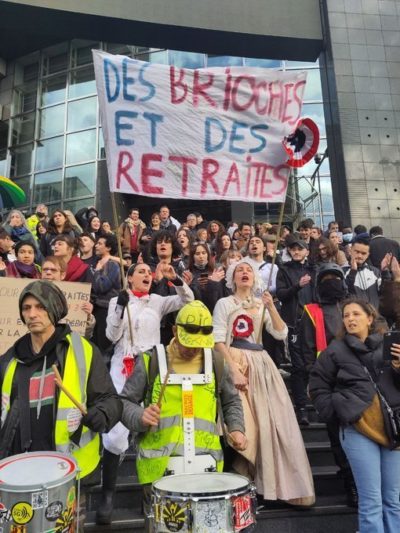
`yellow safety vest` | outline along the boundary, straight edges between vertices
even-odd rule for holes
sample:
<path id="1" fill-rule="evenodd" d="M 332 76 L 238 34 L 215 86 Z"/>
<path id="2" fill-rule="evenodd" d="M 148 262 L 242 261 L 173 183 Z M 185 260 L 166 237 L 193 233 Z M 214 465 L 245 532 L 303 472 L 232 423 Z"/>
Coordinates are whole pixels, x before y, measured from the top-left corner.
<path id="1" fill-rule="evenodd" d="M 137 469 L 138 479 L 141 484 L 150 483 L 161 478 L 164 474 L 168 465 L 170 456 L 183 456 L 183 449 L 184 437 L 182 420 L 183 416 L 182 393 L 182 385 L 167 385 L 164 394 L 165 398 L 162 405 L 159 425 L 143 434 L 140 439 L 137 460 Z M 223 455 L 216 423 L 217 405 L 215 373 L 213 373 L 213 379 L 211 383 L 206 385 L 193 385 L 193 398 L 195 451 L 195 455 L 209 454 L 215 459 L 217 471 L 223 471 Z M 154 381 L 153 388 L 151 392 L 151 403 L 158 403 L 161 386 L 159 373 Z M 147 375 L 149 378 L 149 363 L 151 354 L 145 353 L 143 355 Z M 155 353 L 152 357 L 158 357 Z"/>
<path id="2" fill-rule="evenodd" d="M 80 469 L 79 478 L 83 478 L 95 470 L 100 460 L 100 438 L 98 433 L 93 432 L 83 425 L 80 441 L 78 446 L 70 440 L 71 434 L 68 430 L 68 423 L 67 418 L 71 410 L 76 410 L 75 406 L 64 392 L 60 391 L 58 398 L 56 422 L 55 427 L 55 442 L 56 450 L 73 456 L 76 460 Z M 73 332 L 65 336 L 69 344 L 65 360 L 63 379 L 63 384 L 79 402 L 85 405 L 87 400 L 86 395 L 87 385 L 93 354 L 93 349 L 90 343 L 78 334 Z M 3 426 L 11 405 L 11 393 L 14 376 L 18 363 L 17 359 L 12 358 L 6 369 L 2 387 L 2 416 L 1 425 Z"/>

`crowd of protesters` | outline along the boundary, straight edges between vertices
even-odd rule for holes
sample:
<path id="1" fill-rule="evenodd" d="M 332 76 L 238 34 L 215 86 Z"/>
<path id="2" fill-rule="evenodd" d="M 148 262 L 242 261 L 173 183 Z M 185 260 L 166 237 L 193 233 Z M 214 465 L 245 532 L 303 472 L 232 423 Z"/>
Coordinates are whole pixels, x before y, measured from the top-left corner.
<path id="1" fill-rule="evenodd" d="M 360 532 L 384 531 L 390 533 L 396 529 L 367 529 L 371 512 L 376 525 L 382 512 L 386 523 L 400 523 L 400 462 L 395 451 L 385 455 L 387 473 L 380 474 L 380 462 L 367 480 L 357 459 L 361 449 L 375 460 L 373 445 L 386 450 L 384 440 L 377 444 L 357 426 L 374 395 L 361 373 L 351 370 L 351 353 L 362 354 L 370 371 L 379 372 L 382 356 L 382 332 L 392 327 L 400 327 L 400 246 L 396 241 L 386 238 L 381 227 L 346 227 L 333 220 L 326 229 L 317 227 L 311 219 L 302 220 L 296 228 L 265 223 L 206 221 L 200 213 L 189 213 L 184 221 L 175 219 L 166 205 L 162 206 L 147 220 L 142 220 L 139 208 L 133 208 L 117 229 L 91 206 L 74 214 L 58 209 L 49 215 L 46 205 L 40 204 L 27 220 L 19 210 L 11 210 L 0 230 L 0 276 L 23 278 L 88 282 L 92 284 L 90 303 L 83 304 L 87 317 L 86 335 L 98 346 L 107 364 L 111 364 L 111 375 L 119 394 L 129 373 L 128 359 L 160 342 L 166 346 L 172 339 L 176 313 L 188 300 L 200 300 L 214 316 L 216 350 L 220 351 L 230 365 L 234 384 L 244 399 L 249 389 L 246 422 L 258 436 L 254 453 L 261 448 L 262 454 L 253 464 L 252 476 L 258 481 L 257 488 L 266 499 L 298 500 L 296 493 L 271 485 L 271 459 L 281 466 L 291 455 L 285 447 L 291 438 L 295 438 L 298 453 L 292 457 L 304 466 L 305 495 L 311 496 L 308 463 L 300 445 L 301 433 L 293 435 L 290 427 L 309 424 L 308 407 L 310 395 L 327 426 L 336 461 L 343 479 L 349 505 L 356 506 L 360 496 Z M 121 425 L 104 438 L 110 480 L 107 487 L 112 495 L 120 455 L 128 446 L 128 431 Z M 289 381 L 295 416 L 286 408 L 283 376 Z M 269 385 L 254 385 L 249 376 L 267 372 L 270 377 Z M 296 464 L 289 464 L 282 475 L 289 484 L 296 478 Z M 382 490 L 372 496 L 365 487 L 378 480 L 382 478 Z M 256 364 L 251 352 L 260 347 L 270 355 Z M 287 420 L 279 435 L 271 430 L 277 417 Z M 393 348 L 393 372 L 397 378 L 400 351 Z M 121 271 L 127 277 L 129 292 L 125 292 Z M 357 325 L 362 318 L 366 325 L 360 334 Z M 267 309 L 268 320 L 261 316 L 263 308 Z M 358 388 L 353 382 L 364 381 Z M 386 492 L 396 496 L 387 499 Z M 274 433 L 276 442 L 269 440 Z"/>

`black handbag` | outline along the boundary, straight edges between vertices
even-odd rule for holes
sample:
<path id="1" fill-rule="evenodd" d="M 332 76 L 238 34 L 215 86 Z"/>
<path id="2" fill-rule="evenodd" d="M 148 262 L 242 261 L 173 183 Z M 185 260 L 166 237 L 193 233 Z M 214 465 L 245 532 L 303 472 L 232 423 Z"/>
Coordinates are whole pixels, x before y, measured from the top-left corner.
<path id="1" fill-rule="evenodd" d="M 395 407 L 391 407 L 375 381 L 373 379 L 367 367 L 363 365 L 364 370 L 375 389 L 380 401 L 384 422 L 385 429 L 390 445 L 390 449 L 392 450 L 400 447 L 400 406 Z M 384 374 L 386 370 L 392 370 L 387 368 L 383 372 Z M 399 395 L 400 397 L 400 390 Z"/>

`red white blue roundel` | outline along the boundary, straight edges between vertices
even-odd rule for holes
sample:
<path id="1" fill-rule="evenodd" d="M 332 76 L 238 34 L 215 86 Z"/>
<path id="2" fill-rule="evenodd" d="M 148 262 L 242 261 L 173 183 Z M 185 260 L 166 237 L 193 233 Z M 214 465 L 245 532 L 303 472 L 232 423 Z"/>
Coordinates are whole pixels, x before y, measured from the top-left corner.
<path id="1" fill-rule="evenodd" d="M 253 333 L 254 329 L 253 322 L 250 316 L 244 315 L 238 315 L 233 324 L 233 336 L 238 337 L 247 338 Z"/>
<path id="2" fill-rule="evenodd" d="M 309 118 L 303 118 L 298 121 L 294 132 L 284 139 L 283 144 L 285 150 L 288 154 L 289 158 L 286 164 L 292 167 L 298 168 L 303 166 L 311 160 L 317 152 L 319 143 L 319 132 L 318 127 L 314 121 Z"/>

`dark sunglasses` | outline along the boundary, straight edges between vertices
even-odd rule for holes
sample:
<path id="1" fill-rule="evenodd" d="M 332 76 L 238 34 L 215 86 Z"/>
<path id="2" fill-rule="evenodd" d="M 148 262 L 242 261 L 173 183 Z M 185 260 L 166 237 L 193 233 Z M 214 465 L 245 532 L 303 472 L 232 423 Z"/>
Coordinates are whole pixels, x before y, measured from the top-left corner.
<path id="1" fill-rule="evenodd" d="M 191 324 L 184 324 L 178 323 L 175 325 L 182 327 L 185 331 L 186 332 L 190 334 L 196 334 L 200 333 L 204 335 L 208 335 L 212 333 L 213 331 L 213 326 L 202 326 Z"/>

